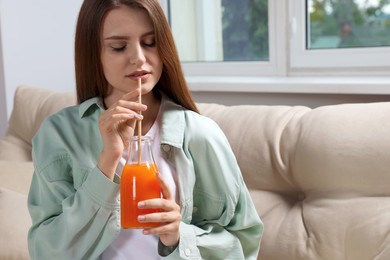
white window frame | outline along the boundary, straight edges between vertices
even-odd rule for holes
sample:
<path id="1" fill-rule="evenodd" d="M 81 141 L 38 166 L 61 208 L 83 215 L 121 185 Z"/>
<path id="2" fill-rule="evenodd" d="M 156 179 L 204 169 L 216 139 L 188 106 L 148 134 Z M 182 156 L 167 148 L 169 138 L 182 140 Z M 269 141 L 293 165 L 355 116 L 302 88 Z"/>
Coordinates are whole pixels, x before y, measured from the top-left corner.
<path id="1" fill-rule="evenodd" d="M 305 0 L 289 0 L 288 4 L 290 23 L 291 38 L 290 41 L 290 69 L 333 69 L 337 70 L 342 69 L 355 68 L 359 69 L 364 68 L 381 68 L 390 70 L 390 47 L 360 48 L 308 50 L 306 48 L 306 5 Z"/>

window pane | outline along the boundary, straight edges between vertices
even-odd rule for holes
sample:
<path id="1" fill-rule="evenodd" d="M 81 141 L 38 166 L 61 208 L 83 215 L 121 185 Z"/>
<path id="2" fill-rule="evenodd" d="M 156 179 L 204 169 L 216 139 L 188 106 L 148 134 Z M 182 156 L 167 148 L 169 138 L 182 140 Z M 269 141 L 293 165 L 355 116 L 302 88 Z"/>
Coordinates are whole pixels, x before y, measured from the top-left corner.
<path id="1" fill-rule="evenodd" d="M 268 38 L 268 11 L 267 0 L 169 0 L 169 18 L 181 60 L 185 62 L 224 61 L 268 61 L 269 57 Z"/>
<path id="2" fill-rule="evenodd" d="M 307 13 L 308 21 L 307 44 L 307 49 L 340 48 L 350 48 L 373 47 L 390 46 L 390 0 L 340 0 L 336 1 L 332 0 L 307 0 Z"/>

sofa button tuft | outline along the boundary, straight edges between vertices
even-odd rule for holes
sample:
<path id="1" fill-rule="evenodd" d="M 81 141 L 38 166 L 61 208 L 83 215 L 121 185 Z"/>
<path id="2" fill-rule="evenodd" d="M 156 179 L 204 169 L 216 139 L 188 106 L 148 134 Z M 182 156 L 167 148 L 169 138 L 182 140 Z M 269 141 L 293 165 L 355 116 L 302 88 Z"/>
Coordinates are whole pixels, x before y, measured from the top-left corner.
<path id="1" fill-rule="evenodd" d="M 297 196 L 298 201 L 303 201 L 306 197 L 307 196 L 303 193 L 299 193 Z"/>

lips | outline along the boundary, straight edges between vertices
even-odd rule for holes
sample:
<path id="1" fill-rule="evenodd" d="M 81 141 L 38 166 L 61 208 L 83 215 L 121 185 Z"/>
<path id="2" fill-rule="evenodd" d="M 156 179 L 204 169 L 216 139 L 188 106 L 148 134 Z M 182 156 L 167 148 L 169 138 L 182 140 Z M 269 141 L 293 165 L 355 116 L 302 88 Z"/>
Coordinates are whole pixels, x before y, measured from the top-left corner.
<path id="1" fill-rule="evenodd" d="M 137 78 L 141 77 L 141 78 L 146 76 L 151 73 L 147 72 L 149 71 L 136 71 L 126 76 L 133 78 Z"/>

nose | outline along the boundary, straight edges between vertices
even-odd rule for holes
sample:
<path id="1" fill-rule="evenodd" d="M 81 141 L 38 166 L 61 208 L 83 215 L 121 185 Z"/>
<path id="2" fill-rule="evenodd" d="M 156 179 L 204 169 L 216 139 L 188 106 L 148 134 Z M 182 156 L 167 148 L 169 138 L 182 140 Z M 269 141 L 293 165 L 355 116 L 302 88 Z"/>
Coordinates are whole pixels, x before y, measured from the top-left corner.
<path id="1" fill-rule="evenodd" d="M 142 46 L 139 44 L 135 44 L 131 51 L 129 57 L 130 55 L 129 60 L 130 64 L 138 66 L 140 66 L 145 63 L 146 59 Z"/>

